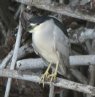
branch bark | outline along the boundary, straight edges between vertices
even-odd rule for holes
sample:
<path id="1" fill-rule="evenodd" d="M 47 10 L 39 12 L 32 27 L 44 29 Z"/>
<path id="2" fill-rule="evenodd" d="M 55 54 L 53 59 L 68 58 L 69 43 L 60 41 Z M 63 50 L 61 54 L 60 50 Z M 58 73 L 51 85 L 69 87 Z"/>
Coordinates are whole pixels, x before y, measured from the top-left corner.
<path id="1" fill-rule="evenodd" d="M 95 55 L 75 55 L 75 56 L 71 56 L 69 57 L 70 63 L 71 66 L 85 66 L 86 65 L 87 66 L 87 65 L 95 65 Z M 45 66 L 45 63 L 43 63 L 43 60 L 41 58 L 36 58 L 36 59 L 30 58 L 30 59 L 19 60 L 19 61 L 17 61 L 17 68 L 22 69 L 26 68 L 27 69 L 31 68 L 32 69 L 32 68 L 37 68 L 34 64 L 37 64 L 38 68 L 43 68 L 43 66 Z M 41 65 L 41 64 L 43 64 Z M 31 67 L 33 67 L 31 68 Z"/>
<path id="2" fill-rule="evenodd" d="M 19 26 L 18 30 L 17 37 L 14 49 L 12 60 L 10 68 L 12 70 L 14 70 L 16 61 L 17 60 L 17 56 L 20 44 L 21 37 L 22 33 L 22 30 L 21 21 L 19 21 Z M 11 89 L 12 78 L 8 78 L 6 89 L 4 97 L 9 97 L 10 87 Z"/>
<path id="3" fill-rule="evenodd" d="M 95 39 L 95 29 L 81 28 L 80 28 L 76 30 L 74 35 L 73 36 L 71 40 L 70 38 L 70 42 L 73 43 L 82 43 L 86 41 L 87 40 L 91 39 Z M 77 34 L 78 31 L 79 34 Z M 75 36 L 76 36 L 76 37 L 75 38 Z"/>
<path id="4" fill-rule="evenodd" d="M 50 86 L 49 97 L 54 97 L 54 87 L 53 83 L 50 83 Z"/>
<path id="5" fill-rule="evenodd" d="M 28 54 L 33 52 L 33 49 L 29 44 L 25 44 L 25 45 L 19 48 L 18 55 L 17 59 L 19 59 L 23 57 Z M 13 50 L 12 49 L 6 57 L 5 57 L 0 65 L 0 69 L 1 69 L 5 68 L 8 62 L 11 58 L 13 54 Z"/>
<path id="6" fill-rule="evenodd" d="M 5 68 L 8 62 L 11 58 L 13 54 L 13 50 L 11 51 L 10 51 L 8 55 L 4 58 L 0 66 L 0 70 L 1 68 L 4 69 Z"/>
<path id="7" fill-rule="evenodd" d="M 24 70 L 31 69 L 31 70 L 35 69 L 39 70 L 37 69 L 43 69 L 44 67 L 48 67 L 47 66 L 41 58 L 37 58 L 39 59 L 27 59 L 21 60 L 17 62 L 17 68 L 20 70 Z M 76 69 L 72 69 L 71 67 L 71 70 L 70 70 L 74 77 L 79 81 L 85 84 L 87 84 L 88 79 L 80 72 Z M 53 66 L 52 68 L 54 69 Z M 58 72 L 60 73 L 59 70 Z M 31 63 L 31 64 L 30 65 L 30 63 Z M 34 64 L 35 64 L 35 65 L 34 66 Z"/>
<path id="8" fill-rule="evenodd" d="M 95 55 L 77 55 L 73 56 L 70 56 L 69 60 L 70 58 L 70 65 L 78 66 L 79 65 L 95 65 Z"/>
<path id="9" fill-rule="evenodd" d="M 81 92 L 89 94 L 93 96 L 95 96 L 95 87 L 88 85 L 78 83 L 64 79 L 60 78 L 58 78 L 56 83 L 53 83 L 53 85 L 59 87 L 68 89 Z M 30 81 L 38 83 L 40 82 L 40 77 L 35 75 L 27 75 L 21 74 L 23 75 L 19 74 L 16 70 L 0 69 L 0 76 L 2 77 L 6 77 L 18 79 L 23 80 Z M 45 84 L 50 84 L 50 82 L 45 82 Z"/>
<path id="10" fill-rule="evenodd" d="M 69 7 L 59 5 L 55 6 L 54 5 L 47 2 L 47 0 L 41 0 L 39 3 L 39 0 L 14 0 L 16 1 L 30 6 L 34 6 L 38 8 L 50 11 L 61 14 L 72 17 L 80 19 L 89 21 L 94 22 L 95 22 L 95 16 L 87 15 L 89 14 L 84 14 L 78 10 L 73 10 Z"/>

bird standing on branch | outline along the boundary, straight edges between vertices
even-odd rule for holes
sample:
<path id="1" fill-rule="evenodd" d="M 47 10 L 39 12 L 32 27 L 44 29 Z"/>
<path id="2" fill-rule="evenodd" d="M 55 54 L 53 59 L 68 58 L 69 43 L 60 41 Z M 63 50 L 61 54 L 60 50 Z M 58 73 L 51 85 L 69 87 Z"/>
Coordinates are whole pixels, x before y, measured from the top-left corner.
<path id="1" fill-rule="evenodd" d="M 28 29 L 29 32 L 32 33 L 32 37 L 33 47 L 36 53 L 38 54 L 45 60 L 49 63 L 48 67 L 44 74 L 43 74 L 41 78 L 41 82 L 44 83 L 44 80 L 48 80 L 52 81 L 56 79 L 57 73 L 57 71 L 59 71 L 61 75 L 65 76 L 66 77 L 68 73 L 67 70 L 68 72 L 69 64 L 69 47 L 70 49 L 69 41 L 67 33 L 65 26 L 63 26 L 63 24 L 55 18 L 54 17 L 44 16 L 35 16 L 37 17 L 33 17 L 30 21 L 30 24 L 27 29 Z M 49 68 L 50 70 L 51 66 L 55 67 L 55 69 L 50 75 L 49 70 Z"/>

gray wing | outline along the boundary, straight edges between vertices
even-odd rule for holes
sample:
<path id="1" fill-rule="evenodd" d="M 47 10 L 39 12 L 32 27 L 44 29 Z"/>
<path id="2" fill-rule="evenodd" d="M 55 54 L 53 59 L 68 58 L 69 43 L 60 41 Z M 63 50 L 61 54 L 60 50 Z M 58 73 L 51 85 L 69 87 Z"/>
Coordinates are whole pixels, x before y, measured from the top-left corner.
<path id="1" fill-rule="evenodd" d="M 60 72 L 64 75 L 66 75 L 67 71 L 67 68 L 69 68 L 69 48 L 70 50 L 69 40 L 63 32 L 62 30 L 61 30 L 56 26 L 53 33 L 54 43 L 54 48 L 56 51 L 59 57 L 59 72 Z"/>

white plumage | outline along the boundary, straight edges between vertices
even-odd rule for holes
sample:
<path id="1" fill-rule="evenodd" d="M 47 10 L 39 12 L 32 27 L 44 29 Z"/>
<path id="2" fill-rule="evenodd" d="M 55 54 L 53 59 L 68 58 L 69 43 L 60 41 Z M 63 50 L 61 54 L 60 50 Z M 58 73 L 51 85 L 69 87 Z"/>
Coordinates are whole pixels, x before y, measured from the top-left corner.
<path id="1" fill-rule="evenodd" d="M 59 64 L 59 68 L 58 69 L 61 74 L 65 76 L 66 76 L 67 71 L 66 73 L 68 66 L 69 68 L 69 49 L 70 45 L 69 44 L 69 40 L 60 27 L 57 27 L 59 26 L 55 24 L 54 19 L 51 18 L 43 22 L 36 26 L 35 27 L 35 28 L 30 30 L 29 32 L 32 32 L 33 36 L 32 34 L 32 38 L 33 46 L 36 52 L 41 56 L 49 63 L 54 65 Z"/>

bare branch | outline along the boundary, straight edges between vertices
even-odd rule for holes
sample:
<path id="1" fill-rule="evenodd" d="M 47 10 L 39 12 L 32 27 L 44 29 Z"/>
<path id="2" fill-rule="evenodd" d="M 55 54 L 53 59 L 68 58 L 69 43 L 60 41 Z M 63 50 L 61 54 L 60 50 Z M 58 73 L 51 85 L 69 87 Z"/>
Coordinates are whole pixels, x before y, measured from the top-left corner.
<path id="1" fill-rule="evenodd" d="M 6 66 L 8 62 L 11 58 L 13 54 L 13 50 L 11 51 L 10 51 L 8 55 L 4 58 L 0 66 L 0 70 L 2 68 L 6 68 L 4 67 Z"/>
<path id="2" fill-rule="evenodd" d="M 83 42 L 88 39 L 94 39 L 95 37 L 95 30 L 93 29 L 88 29 L 86 27 L 84 32 L 79 32 L 81 33 L 78 40 L 81 42 Z"/>
<path id="3" fill-rule="evenodd" d="M 81 66 L 86 65 L 95 65 L 95 55 L 76 55 L 74 56 L 70 56 L 69 58 L 71 67 L 72 66 L 78 66 L 81 65 L 79 66 L 83 65 Z M 44 61 L 40 58 L 32 59 L 34 58 L 30 59 L 32 58 L 28 59 L 26 59 L 18 61 L 17 62 L 17 68 L 21 69 L 25 69 L 23 68 L 27 69 L 31 68 L 32 70 L 32 68 L 43 68 L 45 65 L 46 64 L 42 62 Z M 33 64 L 37 64 L 37 66 L 37 67 L 36 66 L 36 65 Z M 41 66 L 41 64 L 42 64 L 42 65 Z"/>
<path id="4" fill-rule="evenodd" d="M 33 70 L 34 69 L 43 69 L 44 67 L 48 67 L 47 66 L 41 58 L 37 58 L 39 59 L 27 59 L 21 60 L 17 62 L 17 68 L 20 70 L 24 70 L 29 69 Z M 87 84 L 87 78 L 83 75 L 82 75 L 80 71 L 79 73 L 79 71 L 75 69 L 71 69 L 71 71 L 74 77 L 78 78 L 76 79 L 85 84 Z M 52 69 L 54 69 L 53 66 Z M 60 73 L 59 70 L 58 72 Z M 30 65 L 30 63 L 31 63 L 31 64 Z M 35 64 L 35 65 L 34 66 L 34 64 Z"/>
<path id="5" fill-rule="evenodd" d="M 91 39 L 95 39 L 95 30 L 93 29 L 84 28 L 80 28 L 76 30 L 74 35 L 73 36 L 70 40 L 71 43 L 82 43 L 86 41 L 87 40 Z M 78 33 L 79 33 L 79 34 L 78 35 Z"/>
<path id="6" fill-rule="evenodd" d="M 19 48 L 18 54 L 18 58 L 16 59 L 19 59 L 23 57 L 28 54 L 33 52 L 33 48 L 28 44 L 25 44 L 25 45 Z M 5 68 L 8 62 L 11 58 L 13 54 L 13 50 L 11 50 L 8 55 L 4 58 L 0 66 L 0 70 L 2 68 Z"/>
<path id="7" fill-rule="evenodd" d="M 17 61 L 17 63 L 16 68 L 20 70 L 31 69 L 35 69 L 40 68 L 41 69 L 45 67 L 46 66 L 47 66 L 41 58 L 37 58 L 35 59 L 29 58 L 31 59 L 25 59 Z M 35 65 L 34 66 L 34 64 L 35 64 Z"/>
<path id="8" fill-rule="evenodd" d="M 53 85 L 59 87 L 68 89 L 81 92 L 89 94 L 95 96 L 95 87 L 88 85 L 86 85 L 78 83 L 64 79 L 60 78 L 58 78 L 56 83 L 53 83 Z M 40 77 L 35 75 L 27 75 L 21 74 L 23 75 L 19 74 L 16 70 L 14 70 L 0 69 L 0 76 L 3 77 L 8 77 L 22 80 L 30 81 L 38 83 L 40 82 Z M 50 84 L 50 82 L 45 82 L 45 84 Z"/>
<path id="9" fill-rule="evenodd" d="M 89 64 L 94 65 L 95 65 L 95 55 L 77 55 L 73 56 L 70 56 L 70 65 L 78 66 L 79 65 L 91 65 Z"/>
<path id="10" fill-rule="evenodd" d="M 22 30 L 21 21 L 19 21 L 19 27 L 17 35 L 17 37 L 16 41 L 13 55 L 11 64 L 10 68 L 12 71 L 15 67 L 15 65 L 17 58 L 17 56 L 20 44 L 21 37 L 22 33 L 21 35 Z M 4 97 L 9 97 L 9 94 L 11 86 L 12 78 L 8 78 L 7 84 L 6 88 L 5 95 Z"/>
<path id="11" fill-rule="evenodd" d="M 71 71 L 73 75 L 73 77 L 74 75 L 76 79 L 82 83 L 87 84 L 88 83 L 88 79 L 80 72 L 76 69 L 71 69 Z"/>
<path id="12" fill-rule="evenodd" d="M 54 86 L 52 82 L 51 81 L 50 86 L 49 97 L 54 97 Z"/>
<path id="13" fill-rule="evenodd" d="M 50 11 L 61 14 L 76 18 L 89 21 L 94 22 L 95 22 L 95 16 L 93 16 L 85 14 L 82 13 L 77 10 L 72 10 L 71 8 L 64 6 L 58 5 L 60 6 L 56 5 L 58 6 L 54 6 L 54 5 L 47 2 L 47 0 L 41 0 L 39 3 L 39 0 L 14 0 L 16 1 L 27 5 L 34 6 L 38 8 Z"/>

